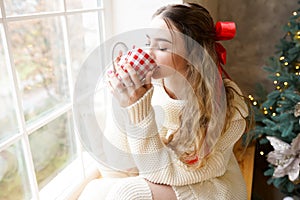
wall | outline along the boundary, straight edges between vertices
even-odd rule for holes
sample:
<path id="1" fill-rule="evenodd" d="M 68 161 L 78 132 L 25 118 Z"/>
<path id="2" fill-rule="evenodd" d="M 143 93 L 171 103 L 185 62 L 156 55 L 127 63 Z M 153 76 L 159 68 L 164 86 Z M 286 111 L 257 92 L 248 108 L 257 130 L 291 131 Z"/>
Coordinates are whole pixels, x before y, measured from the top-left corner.
<path id="1" fill-rule="evenodd" d="M 206 6 L 213 16 L 215 21 L 220 20 L 224 21 L 229 20 L 235 21 L 237 25 L 237 32 L 236 36 L 233 40 L 222 42 L 228 51 L 226 70 L 231 76 L 241 87 L 245 94 L 255 93 L 255 83 L 262 83 L 269 91 L 273 89 L 273 84 L 267 78 L 268 73 L 267 73 L 261 68 L 267 64 L 268 58 L 274 54 L 275 50 L 275 46 L 284 35 L 286 33 L 281 29 L 288 21 L 293 11 L 300 7 L 297 5 L 297 1 L 278 1 L 256 0 L 247 1 L 233 0 L 220 1 L 216 0 L 195 0 L 192 2 L 196 2 Z"/>
<path id="2" fill-rule="evenodd" d="M 113 35 L 121 33 L 127 31 L 140 28 L 146 28 L 149 23 L 154 12 L 159 8 L 164 5 L 175 3 L 182 3 L 182 0 L 150 0 L 152 1 L 146 0 L 111 0 L 111 6 L 114 13 L 112 13 L 112 18 L 111 22 L 112 26 L 112 33 Z"/>

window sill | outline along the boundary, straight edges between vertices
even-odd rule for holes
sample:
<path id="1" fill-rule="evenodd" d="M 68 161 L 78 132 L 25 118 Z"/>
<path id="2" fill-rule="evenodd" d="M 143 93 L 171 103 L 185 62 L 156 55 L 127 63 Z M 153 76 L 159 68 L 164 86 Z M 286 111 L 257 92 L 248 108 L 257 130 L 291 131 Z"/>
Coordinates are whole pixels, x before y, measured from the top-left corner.
<path id="1" fill-rule="evenodd" d="M 62 171 L 50 182 L 43 188 L 41 190 L 39 194 L 40 195 L 40 199 L 45 200 L 54 200 L 52 199 L 61 200 L 76 200 L 80 194 L 86 184 L 91 180 L 100 177 L 99 169 L 98 171 L 95 161 L 87 153 L 83 153 L 83 157 L 85 169 L 85 174 L 81 173 L 83 166 L 81 159 L 77 158 Z"/>

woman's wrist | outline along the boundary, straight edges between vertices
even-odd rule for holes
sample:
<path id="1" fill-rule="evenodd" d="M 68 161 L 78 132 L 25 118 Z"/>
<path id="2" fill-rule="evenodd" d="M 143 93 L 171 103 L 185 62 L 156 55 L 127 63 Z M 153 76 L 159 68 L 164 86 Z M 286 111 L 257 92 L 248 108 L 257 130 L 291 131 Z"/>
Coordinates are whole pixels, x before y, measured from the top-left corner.
<path id="1" fill-rule="evenodd" d="M 151 101 L 153 93 L 154 87 L 153 89 L 153 85 L 141 98 L 131 105 L 126 107 L 125 109 L 126 109 L 129 115 L 130 121 L 130 122 L 134 124 L 138 123 L 144 119 L 149 113 L 151 109 Z"/>

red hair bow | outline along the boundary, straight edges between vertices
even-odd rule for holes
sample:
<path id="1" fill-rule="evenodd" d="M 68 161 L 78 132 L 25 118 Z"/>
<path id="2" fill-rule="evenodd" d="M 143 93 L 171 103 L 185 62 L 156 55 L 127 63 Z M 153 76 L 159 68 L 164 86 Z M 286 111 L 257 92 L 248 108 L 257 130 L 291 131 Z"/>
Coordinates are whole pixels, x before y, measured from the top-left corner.
<path id="1" fill-rule="evenodd" d="M 224 40 L 228 40 L 233 39 L 236 33 L 236 26 L 234 22 L 219 22 L 221 21 L 217 22 L 215 27 L 216 33 L 216 39 L 217 41 Z M 222 44 L 218 42 L 216 42 L 216 47 L 215 45 L 216 50 L 219 60 L 218 68 L 221 75 L 223 71 L 228 79 L 229 78 L 228 74 L 224 71 L 221 65 L 221 64 L 225 65 L 226 63 L 226 50 Z"/>
<path id="2" fill-rule="evenodd" d="M 222 22 L 218 21 L 215 26 L 216 34 L 216 40 L 220 41 L 221 40 L 228 40 L 233 39 L 236 33 L 236 26 L 234 22 Z"/>

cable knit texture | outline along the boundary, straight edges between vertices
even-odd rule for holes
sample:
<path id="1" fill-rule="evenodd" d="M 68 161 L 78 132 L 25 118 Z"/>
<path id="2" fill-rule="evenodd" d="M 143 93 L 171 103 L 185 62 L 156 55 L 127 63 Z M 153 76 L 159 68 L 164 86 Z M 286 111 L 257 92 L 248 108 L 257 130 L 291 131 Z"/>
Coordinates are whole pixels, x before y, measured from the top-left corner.
<path id="1" fill-rule="evenodd" d="M 149 90 L 144 97 L 134 104 L 125 108 L 131 121 L 125 125 L 124 129 L 117 129 L 110 120 L 111 125 L 109 126 L 113 136 L 108 136 L 110 141 L 121 149 L 127 152 L 131 152 L 135 165 L 139 172 L 139 177 L 146 179 L 154 183 L 164 184 L 172 186 L 179 200 L 194 199 L 232 199 L 241 200 L 246 199 L 246 187 L 239 167 L 233 153 L 233 147 L 244 131 L 246 123 L 241 114 L 245 117 L 248 111 L 246 105 L 236 93 L 234 99 L 234 104 L 237 109 L 234 115 L 232 123 L 227 132 L 221 135 L 205 165 L 197 169 L 191 169 L 178 159 L 178 155 L 169 148 L 164 145 L 161 139 L 163 137 L 167 137 L 169 133 L 175 130 L 179 127 L 179 113 L 184 105 L 184 101 L 169 98 L 161 84 L 154 84 L 154 89 Z M 235 83 L 230 81 L 230 85 L 241 94 L 241 92 Z M 134 193 L 137 188 L 127 188 L 129 193 Z M 125 133 L 127 137 L 123 137 Z M 126 188 L 121 189 L 126 191 Z"/>

